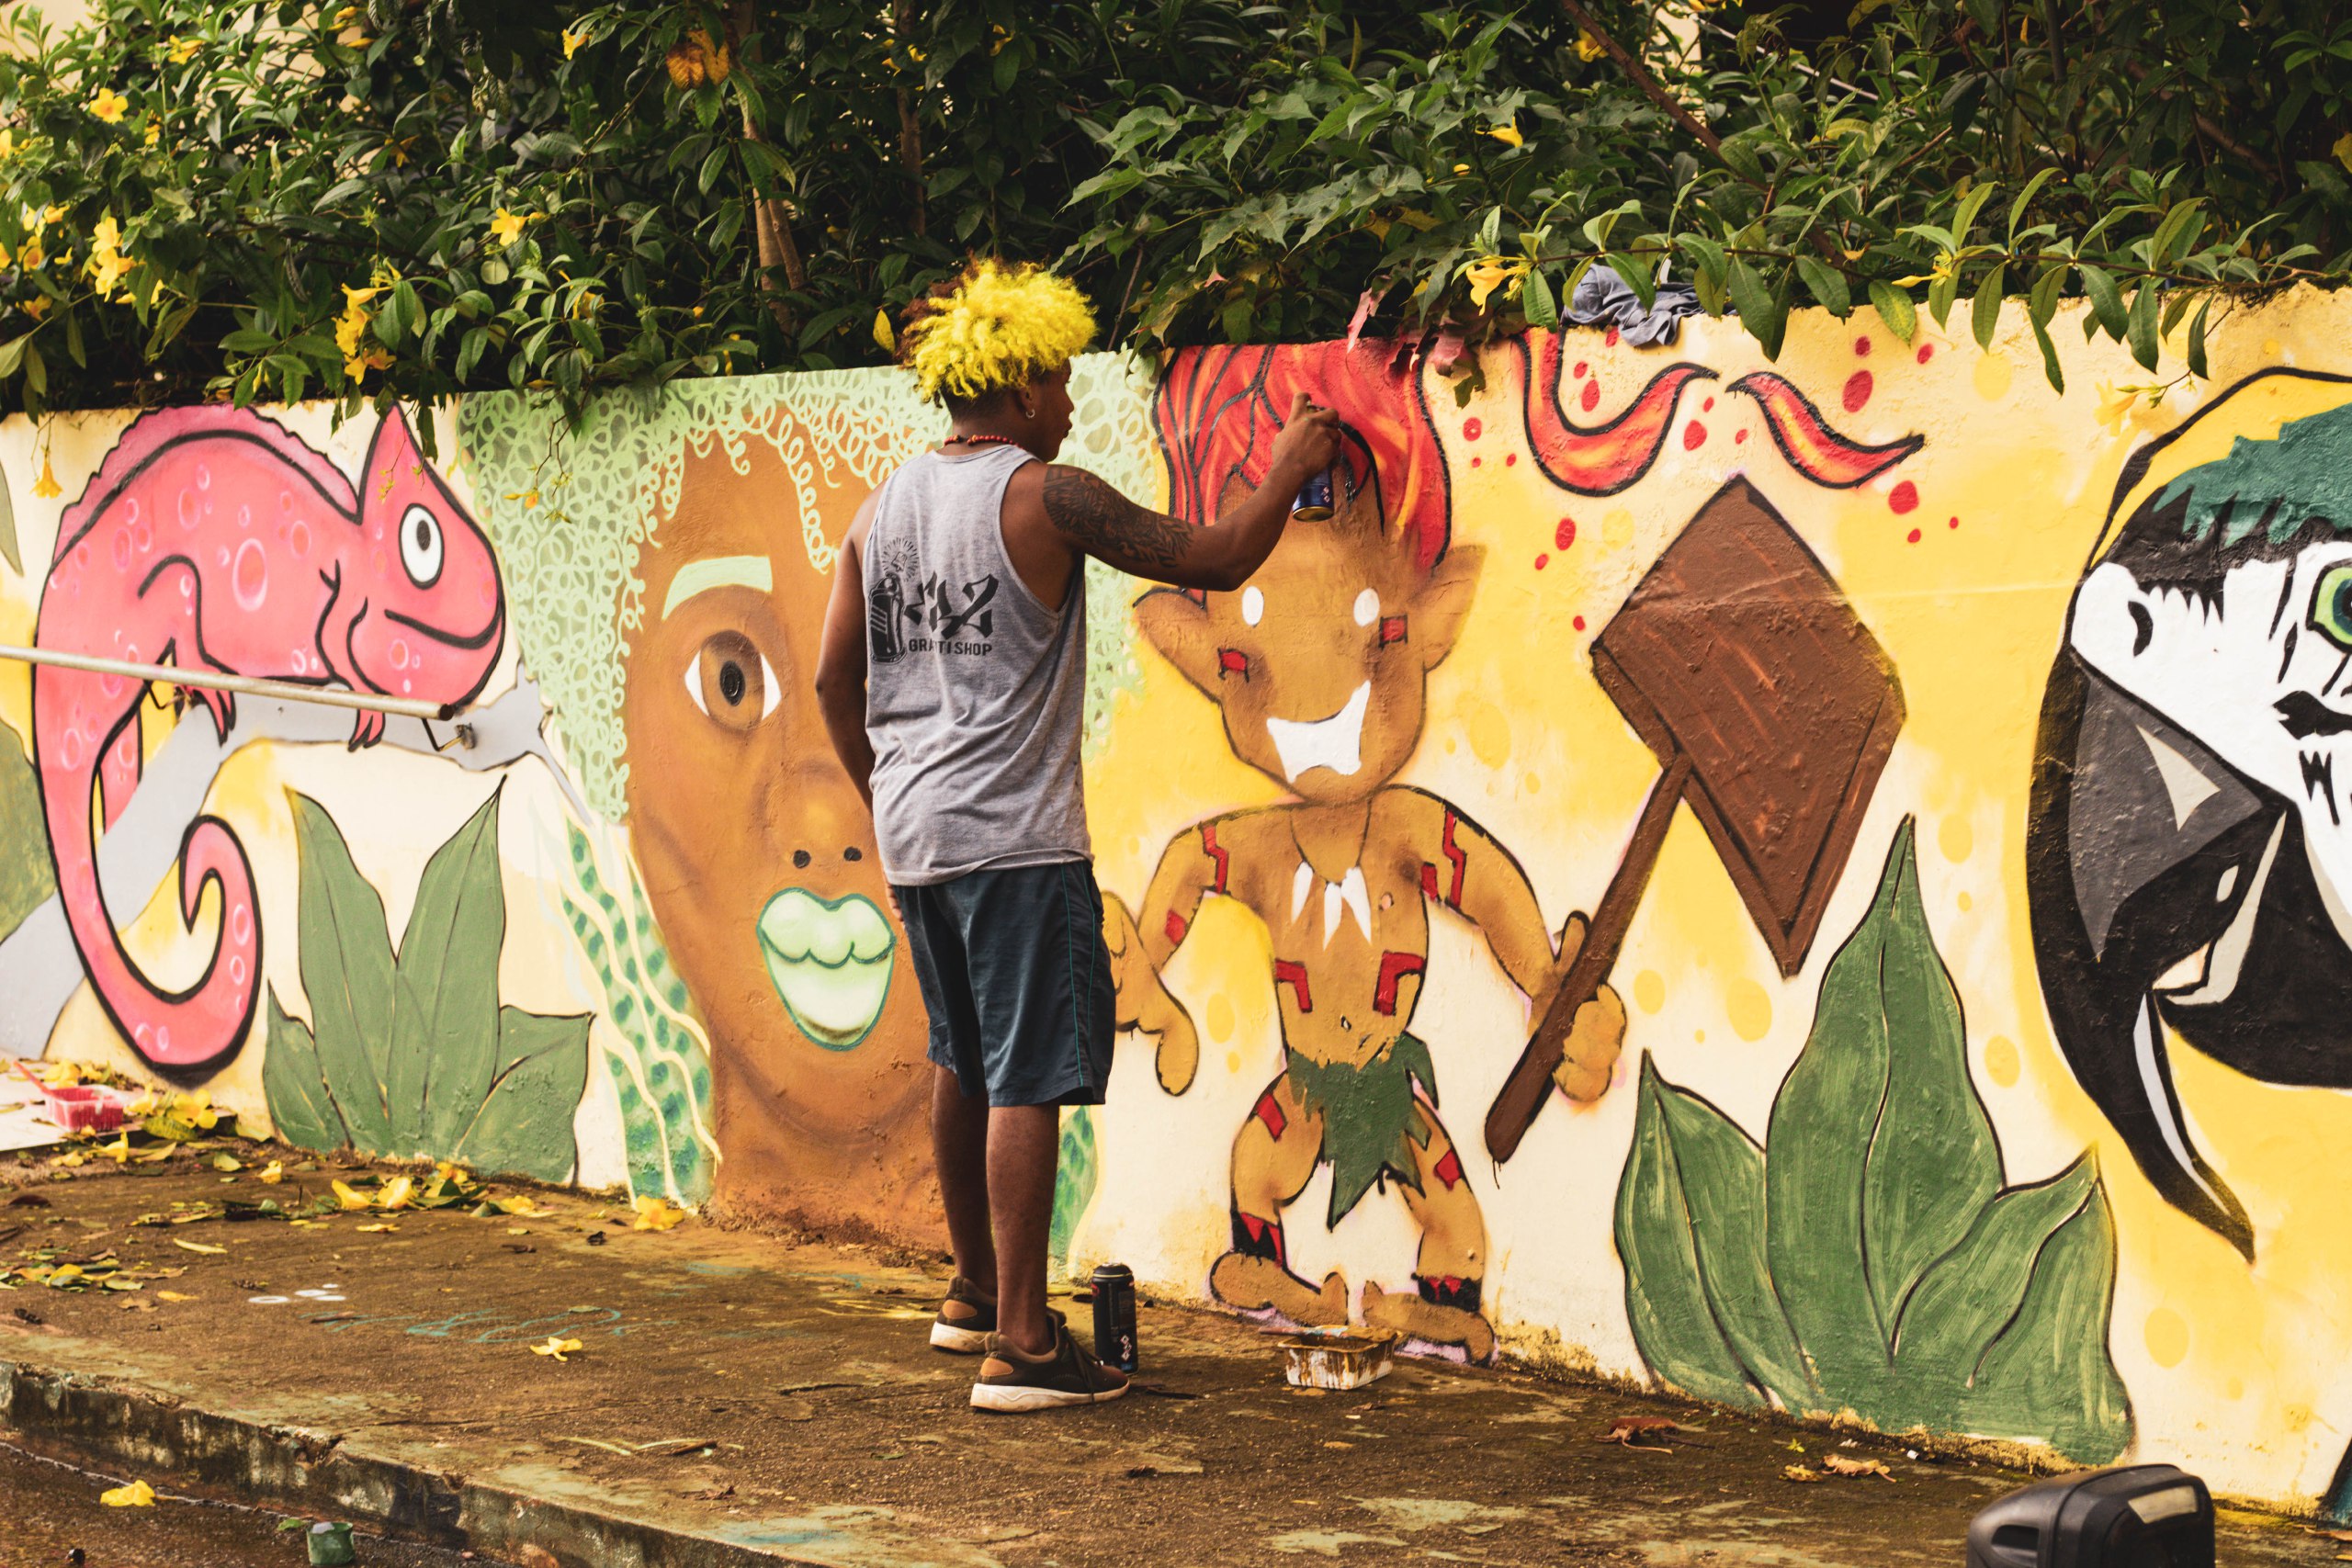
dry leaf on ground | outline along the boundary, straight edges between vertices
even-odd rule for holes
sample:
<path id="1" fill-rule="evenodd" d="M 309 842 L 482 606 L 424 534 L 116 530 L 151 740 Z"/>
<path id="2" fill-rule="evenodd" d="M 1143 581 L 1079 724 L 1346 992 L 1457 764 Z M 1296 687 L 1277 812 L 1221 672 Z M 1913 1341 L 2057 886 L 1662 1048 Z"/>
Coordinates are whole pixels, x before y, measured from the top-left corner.
<path id="1" fill-rule="evenodd" d="M 1783 1478 L 1792 1482 L 1810 1483 L 1825 1481 L 1826 1477 L 1821 1472 L 1802 1465 L 1785 1465 L 1782 1472 Z"/>
<path id="2" fill-rule="evenodd" d="M 1849 1458 L 1840 1454 L 1832 1453 L 1825 1455 L 1822 1461 L 1826 1469 L 1838 1475 L 1848 1477 L 1879 1476 L 1892 1483 L 1896 1479 L 1884 1462 L 1877 1460 Z"/>
<path id="3" fill-rule="evenodd" d="M 118 1507 L 153 1506 L 156 1495 L 145 1481 L 135 1481 L 126 1485 L 111 1489 L 102 1494 L 100 1500 L 105 1506 Z"/>
<path id="4" fill-rule="evenodd" d="M 1672 1451 L 1661 1442 L 1645 1440 L 1662 1434 L 1679 1430 L 1678 1423 L 1667 1418 L 1652 1416 L 1620 1416 L 1613 1420 L 1607 1434 L 1595 1440 L 1630 1447 L 1648 1448 L 1660 1451 Z"/>
<path id="5" fill-rule="evenodd" d="M 565 1338 L 551 1335 L 544 1343 L 534 1345 L 529 1348 L 534 1354 L 551 1357 L 558 1361 L 564 1361 L 570 1354 L 581 1352 L 583 1348 L 582 1341 L 576 1338 Z"/>
<path id="6" fill-rule="evenodd" d="M 357 1225 L 355 1229 L 363 1233 L 389 1233 L 397 1231 L 399 1226 L 390 1223 L 376 1223 Z"/>
<path id="7" fill-rule="evenodd" d="M 341 1179 L 331 1179 L 331 1188 L 341 1208 L 346 1211 L 365 1210 L 372 1206 L 372 1199 L 355 1190 Z"/>
<path id="8" fill-rule="evenodd" d="M 209 1255 L 225 1255 L 229 1249 L 224 1246 L 198 1243 L 177 1237 L 173 1238 L 175 1247 L 195 1253 Z"/>

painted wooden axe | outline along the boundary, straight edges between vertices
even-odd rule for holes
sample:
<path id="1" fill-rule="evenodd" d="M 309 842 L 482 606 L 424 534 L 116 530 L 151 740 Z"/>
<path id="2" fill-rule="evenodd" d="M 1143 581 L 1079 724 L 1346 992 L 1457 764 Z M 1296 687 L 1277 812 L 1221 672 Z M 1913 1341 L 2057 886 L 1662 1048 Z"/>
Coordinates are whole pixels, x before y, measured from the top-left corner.
<path id="1" fill-rule="evenodd" d="M 1750 482 L 1736 477 L 1704 504 L 1642 580 L 1594 643 L 1591 660 L 1600 683 L 1663 766 L 1576 958 L 1486 1118 L 1485 1144 L 1498 1164 L 1510 1158 L 1546 1100 L 1577 1010 L 1594 998 L 1614 964 L 1679 806 L 1687 804 L 1706 832 L 1784 976 L 1801 969 L 1905 714 L 1896 671 L 1828 571 Z"/>

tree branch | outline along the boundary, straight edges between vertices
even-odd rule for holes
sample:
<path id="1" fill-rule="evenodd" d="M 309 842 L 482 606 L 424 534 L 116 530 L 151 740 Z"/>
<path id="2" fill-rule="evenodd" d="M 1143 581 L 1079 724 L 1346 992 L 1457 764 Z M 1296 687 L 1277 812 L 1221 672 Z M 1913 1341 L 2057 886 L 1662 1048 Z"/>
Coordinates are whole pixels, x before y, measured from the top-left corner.
<path id="1" fill-rule="evenodd" d="M 895 96 L 899 122 L 899 157 L 912 185 L 912 229 L 917 237 L 927 235 L 927 216 L 922 141 L 914 92 L 907 84 L 906 77 L 914 63 L 910 54 L 899 72 Z M 892 39 L 894 51 L 905 51 L 916 19 L 912 0 L 892 0 Z"/>
<path id="2" fill-rule="evenodd" d="M 1602 28 L 1599 21 L 1576 0 L 1559 0 L 1568 17 L 1594 39 L 1631 81 L 1716 157 L 1722 157 L 1722 139 L 1664 89 L 1645 68 Z"/>
<path id="3" fill-rule="evenodd" d="M 763 300 L 777 327 L 788 334 L 793 329 L 792 312 L 775 279 L 775 271 L 781 266 L 792 291 L 805 291 L 808 283 L 808 268 L 790 229 L 786 205 L 782 197 L 763 195 L 752 192 L 753 222 Z M 752 63 L 744 52 L 744 44 L 754 29 L 755 20 L 752 0 L 737 0 L 728 16 L 734 51 L 746 68 Z M 752 116 L 750 99 L 738 94 L 744 141 L 764 145 L 765 141 Z"/>

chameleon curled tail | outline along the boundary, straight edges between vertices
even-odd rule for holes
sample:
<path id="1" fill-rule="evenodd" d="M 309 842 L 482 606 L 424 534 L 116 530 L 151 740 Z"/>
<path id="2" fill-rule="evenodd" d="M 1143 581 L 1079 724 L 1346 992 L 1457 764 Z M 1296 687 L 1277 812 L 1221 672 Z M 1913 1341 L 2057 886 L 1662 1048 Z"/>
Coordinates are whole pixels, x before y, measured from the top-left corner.
<path id="1" fill-rule="evenodd" d="M 44 807 L 63 908 L 96 998 L 142 1059 L 168 1074 L 199 1075 L 238 1049 L 251 1022 L 257 998 L 261 936 L 251 867 L 240 840 L 220 818 L 203 815 L 189 827 L 179 853 L 179 903 L 182 920 L 193 930 L 209 887 L 217 889 L 218 931 L 211 957 L 201 976 L 187 990 L 168 991 L 150 978 L 126 951 L 100 892 L 91 808 L 99 767 L 95 757 L 44 772 Z M 36 702 L 66 682 L 106 679 L 51 667 L 38 672 Z"/>

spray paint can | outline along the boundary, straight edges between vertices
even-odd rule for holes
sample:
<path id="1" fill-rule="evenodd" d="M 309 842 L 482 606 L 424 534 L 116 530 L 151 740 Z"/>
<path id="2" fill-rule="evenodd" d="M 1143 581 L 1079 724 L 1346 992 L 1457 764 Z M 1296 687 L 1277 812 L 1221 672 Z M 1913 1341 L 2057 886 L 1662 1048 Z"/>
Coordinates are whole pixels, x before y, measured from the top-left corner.
<path id="1" fill-rule="evenodd" d="M 1091 1285 L 1095 1356 L 1102 1363 L 1131 1374 L 1139 1365 L 1135 1284 L 1131 1270 L 1125 1265 L 1112 1263 L 1099 1266 L 1092 1273 Z"/>
<path id="2" fill-rule="evenodd" d="M 1334 510 L 1334 488 L 1331 473 L 1328 469 L 1311 476 L 1298 492 L 1291 510 L 1292 517 L 1302 521 L 1317 522 L 1332 517 Z"/>

